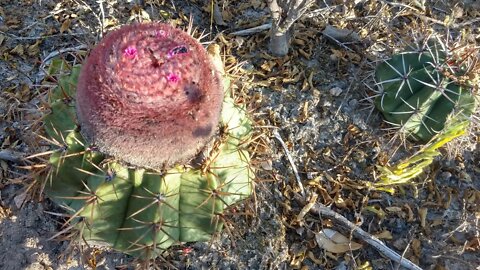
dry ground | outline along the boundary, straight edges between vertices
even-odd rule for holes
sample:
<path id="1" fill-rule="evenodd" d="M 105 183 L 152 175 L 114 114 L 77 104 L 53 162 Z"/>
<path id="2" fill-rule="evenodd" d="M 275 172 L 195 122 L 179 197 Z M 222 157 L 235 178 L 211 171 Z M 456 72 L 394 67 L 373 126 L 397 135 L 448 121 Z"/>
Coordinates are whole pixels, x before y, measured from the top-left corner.
<path id="1" fill-rule="evenodd" d="M 70 60 L 85 53 L 100 37 L 102 33 L 121 25 L 138 21 L 166 21 L 184 27 L 192 15 L 194 26 L 211 33 L 208 38 L 222 46 L 227 68 L 234 67 L 240 93 L 251 106 L 260 137 L 256 149 L 259 172 L 256 198 L 238 211 L 250 211 L 255 214 L 252 218 L 235 218 L 233 236 L 225 233 L 209 243 L 195 243 L 173 248 L 158 262 L 161 268 L 197 269 L 399 269 L 396 265 L 357 239 L 352 239 L 350 251 L 335 253 L 320 246 L 319 233 L 324 228 L 334 229 L 331 220 L 309 214 L 297 219 L 302 207 L 292 197 L 300 191 L 284 150 L 272 134 L 273 127 L 277 127 L 299 171 L 303 186 L 312 194 L 318 194 L 318 200 L 384 241 L 391 248 L 426 269 L 480 269 L 480 155 L 478 129 L 472 128 L 471 133 L 449 148 L 443 157 L 436 160 L 428 172 L 411 184 L 396 188 L 395 194 L 370 189 L 365 183 L 375 180 L 375 165 L 398 159 L 391 151 L 398 143 L 388 144 L 391 137 L 377 112 L 371 110 L 367 97 L 373 95 L 374 84 L 371 76 L 378 61 L 401 49 L 415 38 L 435 31 L 441 34 L 457 37 L 472 45 L 480 42 L 480 1 L 407 1 L 319 1 L 297 25 L 290 55 L 283 58 L 271 57 L 266 49 L 268 40 L 267 31 L 244 36 L 230 33 L 267 23 L 270 16 L 263 0 L 218 1 L 224 25 L 211 19 L 209 0 L 175 1 L 114 1 L 67 0 L 61 1 L 0 1 L 0 150 L 14 151 L 0 159 L 0 269 L 132 269 L 132 258 L 115 252 L 86 246 L 71 249 L 68 241 L 48 240 L 60 228 L 61 220 L 45 213 L 59 211 L 49 200 L 42 197 L 25 197 L 22 189 L 27 172 L 17 167 L 23 164 L 18 158 L 35 152 L 35 139 L 30 132 L 38 118 L 39 94 L 46 91 L 41 70 L 53 55 Z M 329 26 L 353 31 L 334 40 L 321 33 Z M 415 151 L 414 144 L 396 152 L 401 156 Z"/>

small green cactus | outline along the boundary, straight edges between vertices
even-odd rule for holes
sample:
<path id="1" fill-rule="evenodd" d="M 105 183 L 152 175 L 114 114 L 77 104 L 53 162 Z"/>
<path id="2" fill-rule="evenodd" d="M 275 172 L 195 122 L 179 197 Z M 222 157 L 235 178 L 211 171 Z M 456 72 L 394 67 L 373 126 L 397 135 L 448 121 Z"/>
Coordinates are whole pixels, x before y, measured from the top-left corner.
<path id="1" fill-rule="evenodd" d="M 450 50 L 437 38 L 431 38 L 417 50 L 407 51 L 394 55 L 391 59 L 381 63 L 376 69 L 375 76 L 380 92 L 375 99 L 375 107 L 381 111 L 387 122 L 399 127 L 401 133 L 414 140 L 423 143 L 427 142 L 436 134 L 442 131 L 448 118 L 454 115 L 461 114 L 467 119 L 475 109 L 475 100 L 472 89 L 467 82 L 461 82 L 461 78 L 467 71 L 467 67 L 462 63 L 462 59 L 455 59 Z"/>
<path id="2" fill-rule="evenodd" d="M 184 242 L 207 241 L 222 228 L 223 211 L 252 194 L 254 174 L 246 148 L 251 137 L 252 124 L 243 108 L 235 103 L 228 91 L 228 79 L 224 77 L 198 42 L 185 33 L 165 24 L 145 24 L 125 27 L 109 35 L 92 53 L 84 66 L 69 67 L 63 60 L 54 60 L 51 70 L 70 69 L 70 75 L 58 78 L 58 85 L 49 96 L 49 112 L 44 119 L 46 138 L 56 150 L 49 158 L 50 171 L 43 176 L 46 195 L 67 210 L 70 216 L 62 233 L 73 230 L 80 239 L 107 246 L 126 253 L 146 259 L 156 257 L 172 245 Z M 142 78 L 127 79 L 128 72 L 132 72 Z M 204 132 L 195 132 L 205 125 Z M 145 158 L 157 155 L 152 161 Z M 174 55 L 175 51 L 186 55 Z M 122 64 L 114 64 L 119 58 Z M 136 48 L 126 46 L 127 42 Z M 217 104 L 218 96 L 221 104 Z"/>

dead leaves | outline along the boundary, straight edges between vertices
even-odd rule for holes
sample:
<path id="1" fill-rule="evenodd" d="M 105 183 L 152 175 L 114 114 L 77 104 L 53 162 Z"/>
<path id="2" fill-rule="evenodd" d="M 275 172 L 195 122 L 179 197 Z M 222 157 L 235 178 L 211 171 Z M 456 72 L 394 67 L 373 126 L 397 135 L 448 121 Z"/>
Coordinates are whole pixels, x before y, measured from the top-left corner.
<path id="1" fill-rule="evenodd" d="M 71 19 L 68 18 L 63 21 L 59 30 L 60 33 L 63 33 L 69 29 L 72 22 Z"/>
<path id="2" fill-rule="evenodd" d="M 363 245 L 355 242 L 336 231 L 331 229 L 326 228 L 315 234 L 315 238 L 319 248 L 326 250 L 327 252 L 339 254 L 337 253 L 345 253 L 345 252 L 357 250 L 363 247 Z"/>
<path id="3" fill-rule="evenodd" d="M 13 54 L 20 56 L 24 56 L 24 49 L 23 45 L 19 44 L 14 47 L 14 48 L 10 50 L 10 53 Z"/>
<path id="4" fill-rule="evenodd" d="M 352 51 L 341 50 L 332 48 L 331 51 L 330 59 L 333 61 L 342 61 L 345 63 L 354 62 L 352 63 L 360 64 L 361 60 L 362 60 L 362 56 Z"/>
<path id="5" fill-rule="evenodd" d="M 3 48 L 0 47 L 0 51 L 3 51 L 2 58 L 6 61 L 10 60 L 13 56 L 18 56 L 24 58 L 25 60 L 27 56 L 30 57 L 35 57 L 39 55 L 40 51 L 39 47 L 42 42 L 42 40 L 38 39 L 40 40 L 36 40 L 33 44 L 27 45 L 29 44 L 18 44 L 12 48 L 11 49 Z M 0 37 L 0 45 L 5 39 Z"/>
<path id="6" fill-rule="evenodd" d="M 472 252 L 479 252 L 480 250 L 480 237 L 476 236 L 478 237 L 474 237 L 466 243 L 465 248 L 465 250 Z"/>

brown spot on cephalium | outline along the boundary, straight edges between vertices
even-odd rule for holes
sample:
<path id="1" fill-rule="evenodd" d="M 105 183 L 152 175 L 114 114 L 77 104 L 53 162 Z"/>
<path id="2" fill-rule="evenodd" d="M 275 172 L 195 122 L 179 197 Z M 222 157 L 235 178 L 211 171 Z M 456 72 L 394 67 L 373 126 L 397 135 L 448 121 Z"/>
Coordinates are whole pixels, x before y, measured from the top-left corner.
<path id="1" fill-rule="evenodd" d="M 194 82 L 187 84 L 184 88 L 184 92 L 186 96 L 188 101 L 192 103 L 197 103 L 201 102 L 203 98 L 203 94 L 201 90 L 198 85 Z"/>
<path id="2" fill-rule="evenodd" d="M 160 68 L 164 63 L 165 62 L 163 58 L 155 54 L 155 53 L 151 48 L 147 48 L 149 53 L 150 58 L 152 61 L 152 66 L 155 68 Z"/>
<path id="3" fill-rule="evenodd" d="M 194 130 L 193 132 L 193 136 L 198 137 L 205 137 L 212 133 L 212 126 L 207 126 L 205 127 L 200 127 Z"/>

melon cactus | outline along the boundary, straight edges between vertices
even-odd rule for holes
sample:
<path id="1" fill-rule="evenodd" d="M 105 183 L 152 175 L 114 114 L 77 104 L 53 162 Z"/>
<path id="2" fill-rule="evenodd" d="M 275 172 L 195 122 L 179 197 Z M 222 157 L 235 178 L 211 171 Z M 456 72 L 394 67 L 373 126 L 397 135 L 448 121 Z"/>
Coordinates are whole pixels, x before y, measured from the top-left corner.
<path id="1" fill-rule="evenodd" d="M 154 258 L 171 246 L 183 242 L 206 241 L 221 230 L 224 212 L 234 204 L 246 198 L 252 193 L 254 173 L 250 163 L 250 156 L 246 148 L 251 137 L 252 125 L 243 107 L 235 102 L 229 93 L 229 83 L 222 70 L 198 41 L 188 34 L 169 25 L 152 23 L 125 26 L 107 35 L 92 51 L 83 65 L 70 67 L 65 61 L 55 59 L 50 70 L 69 70 L 69 74 L 58 77 L 58 85 L 49 95 L 49 113 L 44 117 L 45 138 L 54 148 L 48 162 L 50 169 L 43 177 L 47 196 L 64 208 L 69 217 L 62 233 L 73 230 L 80 239 L 107 246 L 141 258 Z"/>
<path id="2" fill-rule="evenodd" d="M 466 74 L 468 68 L 464 64 L 463 59 L 459 59 L 437 38 L 431 38 L 417 49 L 396 54 L 390 59 L 381 63 L 376 69 L 375 77 L 381 93 L 375 98 L 375 107 L 381 111 L 387 122 L 399 127 L 400 132 L 410 139 L 423 143 L 427 142 L 436 134 L 443 130 L 448 119 L 454 115 L 461 115 L 466 119 L 471 115 L 475 108 L 475 100 L 472 89 L 468 82 L 460 79 Z"/>

